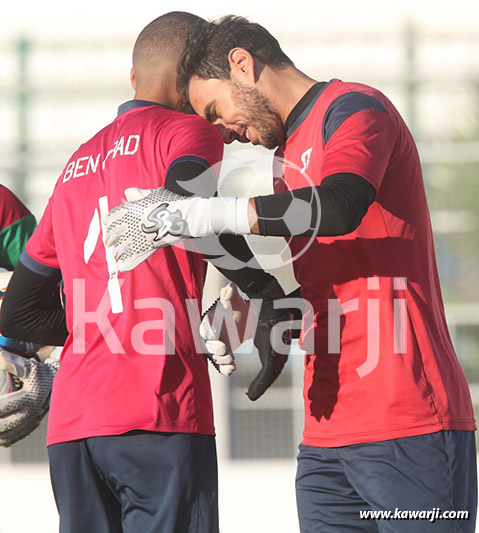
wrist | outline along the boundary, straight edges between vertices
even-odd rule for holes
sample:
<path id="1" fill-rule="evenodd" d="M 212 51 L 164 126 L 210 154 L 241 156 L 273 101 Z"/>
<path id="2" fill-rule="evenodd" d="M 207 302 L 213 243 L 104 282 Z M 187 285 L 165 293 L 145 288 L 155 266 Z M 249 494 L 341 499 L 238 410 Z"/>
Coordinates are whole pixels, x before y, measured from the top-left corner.
<path id="1" fill-rule="evenodd" d="M 209 205 L 209 218 L 211 229 L 214 234 L 222 234 L 220 233 L 231 234 L 246 235 L 251 233 L 251 228 L 249 220 L 249 198 L 225 197 L 219 198 L 212 198 L 208 199 Z"/>

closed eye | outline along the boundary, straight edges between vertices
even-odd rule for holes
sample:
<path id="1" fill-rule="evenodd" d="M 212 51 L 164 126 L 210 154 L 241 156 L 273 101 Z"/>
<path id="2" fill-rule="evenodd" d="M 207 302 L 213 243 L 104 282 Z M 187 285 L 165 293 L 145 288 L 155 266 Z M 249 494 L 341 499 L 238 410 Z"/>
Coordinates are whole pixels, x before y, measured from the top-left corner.
<path id="1" fill-rule="evenodd" d="M 219 118 L 216 112 L 216 108 L 215 107 L 214 102 L 211 102 L 205 107 L 204 112 L 204 116 L 208 121 L 212 123 L 216 121 Z"/>
<path id="2" fill-rule="evenodd" d="M 216 121 L 219 117 L 217 116 L 216 111 L 210 111 L 212 112 L 208 112 L 205 117 L 208 121 L 212 123 Z"/>

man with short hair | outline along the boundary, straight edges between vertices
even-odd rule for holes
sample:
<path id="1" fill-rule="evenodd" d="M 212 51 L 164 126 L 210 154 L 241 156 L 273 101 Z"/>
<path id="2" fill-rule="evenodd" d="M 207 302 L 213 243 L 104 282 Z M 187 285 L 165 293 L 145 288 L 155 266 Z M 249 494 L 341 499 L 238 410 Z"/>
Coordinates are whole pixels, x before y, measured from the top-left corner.
<path id="1" fill-rule="evenodd" d="M 201 254 L 191 252 L 186 246 L 171 248 L 155 255 L 130 274 L 119 274 L 110 251 L 102 243 L 102 218 L 109 208 L 123 201 L 125 189 L 133 185 L 150 188 L 162 185 L 182 194 L 214 195 L 218 168 L 224 147 L 219 132 L 203 118 L 174 111 L 183 102 L 176 90 L 176 67 L 190 28 L 207 22 L 189 13 L 172 12 L 153 20 L 140 34 L 134 46 L 131 80 L 135 93 L 134 99 L 121 105 L 116 119 L 78 149 L 65 166 L 38 227 L 27 246 L 9 286 L 1 318 L 1 328 L 11 336 L 64 345 L 60 369 L 54 383 L 47 440 L 52 483 L 60 515 L 61 533 L 159 531 L 163 533 L 214 533 L 218 531 L 216 450 L 210 385 L 206 360 L 196 349 L 194 325 L 188 303 L 201 304 L 206 265 Z M 221 270 L 246 291 L 271 300 L 285 295 L 275 279 L 259 268 Z M 64 283 L 66 322 L 58 309 L 44 309 L 37 296 L 40 290 L 51 291 L 61 277 Z M 242 237 L 226 238 L 225 249 L 232 245 L 245 262 L 253 256 Z M 260 395 L 281 371 L 284 356 L 276 367 L 253 390 Z M 215 357 L 218 368 L 228 375 L 235 369 L 232 356 Z M 173 216 L 163 222 L 174 228 Z M 284 309 L 275 318 L 285 316 Z"/>
<path id="2" fill-rule="evenodd" d="M 182 199 L 166 203 L 166 210 L 178 213 L 187 237 L 199 237 L 220 232 L 289 236 L 295 274 L 304 296 L 313 306 L 313 326 L 302 331 L 303 346 L 313 346 L 306 354 L 304 383 L 305 427 L 299 454 L 296 486 L 301 532 L 334 531 L 474 532 L 477 502 L 476 456 L 474 437 L 475 424 L 468 385 L 453 348 L 447 328 L 435 258 L 432 232 L 418 153 L 412 135 L 392 103 L 381 92 L 369 86 L 335 80 L 320 83 L 298 70 L 266 29 L 241 17 L 229 16 L 191 33 L 179 69 L 179 86 L 197 113 L 221 128 L 225 142 L 246 141 L 269 148 L 276 148 L 275 194 L 248 199 Z M 121 269 L 133 262 L 123 251 L 134 243 L 150 250 L 169 243 L 145 233 L 148 214 L 154 206 L 140 199 L 114 209 L 107 218 L 107 244 L 111 245 Z M 393 511 L 397 508 L 403 511 L 469 511 L 469 520 L 459 521 L 361 519 L 360 511 Z M 129 216 L 128 233 L 116 234 L 113 227 Z M 230 206 L 235 216 L 221 217 L 222 203 Z M 135 219 L 131 214 L 135 208 L 139 214 Z"/>

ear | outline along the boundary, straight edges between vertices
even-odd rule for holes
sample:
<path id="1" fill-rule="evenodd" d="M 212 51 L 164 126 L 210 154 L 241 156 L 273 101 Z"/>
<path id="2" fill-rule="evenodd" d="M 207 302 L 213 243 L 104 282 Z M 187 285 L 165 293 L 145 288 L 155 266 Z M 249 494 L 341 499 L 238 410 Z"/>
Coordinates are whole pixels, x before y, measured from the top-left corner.
<path id="1" fill-rule="evenodd" d="M 245 84 L 254 85 L 256 81 L 255 70 L 255 62 L 253 56 L 246 50 L 242 48 L 234 48 L 228 53 L 228 58 L 231 70 L 231 79 L 234 81 L 238 81 Z"/>
<path id="2" fill-rule="evenodd" d="M 135 92 L 136 90 L 136 81 L 134 67 L 132 67 L 130 71 L 130 82 L 132 87 Z"/>

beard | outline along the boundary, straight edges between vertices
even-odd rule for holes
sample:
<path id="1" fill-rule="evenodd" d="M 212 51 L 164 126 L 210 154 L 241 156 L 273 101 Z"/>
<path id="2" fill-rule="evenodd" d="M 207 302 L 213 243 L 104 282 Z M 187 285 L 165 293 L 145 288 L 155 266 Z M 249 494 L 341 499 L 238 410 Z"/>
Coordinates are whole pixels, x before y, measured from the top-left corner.
<path id="1" fill-rule="evenodd" d="M 286 136 L 286 132 L 280 116 L 266 96 L 260 93 L 258 89 L 254 87 L 250 87 L 238 82 L 231 82 L 232 94 L 232 98 L 237 105 L 239 111 L 244 115 L 244 120 L 248 127 L 254 127 L 258 132 L 260 136 L 258 142 L 267 149 L 273 149 L 284 143 Z"/>

